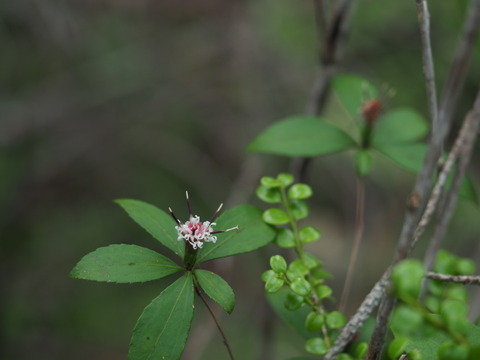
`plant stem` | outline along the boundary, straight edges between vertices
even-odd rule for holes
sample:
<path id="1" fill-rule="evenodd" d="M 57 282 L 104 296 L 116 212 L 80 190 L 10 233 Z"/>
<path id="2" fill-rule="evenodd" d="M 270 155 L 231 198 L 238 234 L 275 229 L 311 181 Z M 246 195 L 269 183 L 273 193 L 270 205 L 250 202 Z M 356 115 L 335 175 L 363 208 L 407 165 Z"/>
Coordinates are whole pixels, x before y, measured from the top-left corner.
<path id="1" fill-rule="evenodd" d="M 298 232 L 298 227 L 292 212 L 290 208 L 288 198 L 287 196 L 285 187 L 282 186 L 281 189 L 282 204 L 284 207 L 290 220 L 290 226 L 294 235 L 295 243 L 295 249 L 298 256 L 303 262 L 303 245 L 300 240 Z"/>
<path id="2" fill-rule="evenodd" d="M 363 235 L 364 229 L 365 198 L 365 183 L 363 177 L 357 176 L 356 197 L 356 210 L 355 231 L 350 259 L 345 282 L 344 285 L 339 306 L 339 311 L 344 311 L 347 305 L 352 285 L 353 276 Z"/>
<path id="3" fill-rule="evenodd" d="M 195 290 L 197 294 L 200 298 L 206 307 L 214 321 L 219 332 L 223 340 L 223 342 L 229 354 L 230 360 L 234 360 L 234 356 L 228 341 L 225 334 L 220 325 L 213 311 L 209 305 L 207 301 L 203 295 L 202 290 L 198 287 L 197 283 L 195 283 Z M 195 282 L 197 281 L 194 275 L 195 281 Z"/>

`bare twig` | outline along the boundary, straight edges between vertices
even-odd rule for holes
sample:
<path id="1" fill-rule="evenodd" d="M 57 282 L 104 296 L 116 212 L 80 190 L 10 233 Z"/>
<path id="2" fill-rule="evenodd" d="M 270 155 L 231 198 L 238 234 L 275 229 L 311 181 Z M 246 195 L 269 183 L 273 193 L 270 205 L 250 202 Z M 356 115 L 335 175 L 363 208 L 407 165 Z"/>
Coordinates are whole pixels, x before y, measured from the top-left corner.
<path id="1" fill-rule="evenodd" d="M 432 280 L 437 280 L 441 281 L 459 283 L 467 285 L 480 285 L 480 276 L 455 275 L 443 274 L 432 272 L 427 272 L 426 277 Z"/>
<path id="2" fill-rule="evenodd" d="M 419 21 L 420 33 L 422 44 L 423 70 L 424 75 L 431 122 L 432 124 L 433 131 L 435 134 L 438 126 L 438 109 L 435 76 L 431 45 L 430 36 L 430 16 L 427 3 L 425 0 L 416 0 L 417 6 L 417 10 Z"/>
<path id="3" fill-rule="evenodd" d="M 458 199 L 460 186 L 465 174 L 468 163 L 471 157 L 462 152 L 459 157 L 458 166 L 455 170 L 452 184 L 446 195 L 445 194 L 443 203 L 438 213 L 438 217 L 433 234 L 425 254 L 424 265 L 427 270 L 431 269 L 432 266 L 437 254 L 440 249 L 442 241 L 446 233 L 450 220 L 452 217 Z"/>
<path id="4" fill-rule="evenodd" d="M 359 176 L 357 179 L 357 190 L 356 209 L 355 232 L 352 246 L 352 250 L 349 262 L 346 278 L 339 305 L 339 310 L 344 311 L 347 305 L 348 299 L 350 294 L 354 271 L 357 260 L 360 247 L 362 240 L 364 230 L 365 196 L 365 183 L 363 178 Z"/>
<path id="5" fill-rule="evenodd" d="M 333 360 L 341 353 L 352 338 L 377 307 L 385 291 L 390 275 L 390 267 L 383 275 L 380 280 L 376 283 L 370 292 L 366 297 L 355 314 L 341 331 L 335 342 L 326 355 L 325 354 L 324 360 Z"/>

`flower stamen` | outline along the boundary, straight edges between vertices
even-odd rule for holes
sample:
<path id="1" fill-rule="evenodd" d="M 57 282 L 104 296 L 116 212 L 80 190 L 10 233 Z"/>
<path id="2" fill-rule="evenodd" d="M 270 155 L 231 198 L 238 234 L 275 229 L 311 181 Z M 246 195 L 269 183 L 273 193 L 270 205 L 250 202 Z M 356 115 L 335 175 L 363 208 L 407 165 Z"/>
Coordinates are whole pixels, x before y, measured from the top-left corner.
<path id="1" fill-rule="evenodd" d="M 212 227 L 216 225 L 215 220 L 223 206 L 223 204 L 221 204 L 211 217 L 209 221 L 201 222 L 200 217 L 192 213 L 188 192 L 186 192 L 186 197 L 189 214 L 189 220 L 183 223 L 174 215 L 173 210 L 169 207 L 169 211 L 172 217 L 178 225 L 175 228 L 178 234 L 178 240 L 184 240 L 191 245 L 194 249 L 201 248 L 204 242 L 216 242 L 217 238 L 214 234 L 222 233 L 234 230 L 239 230 L 238 226 L 233 227 L 225 230 L 220 230 L 214 231 Z"/>

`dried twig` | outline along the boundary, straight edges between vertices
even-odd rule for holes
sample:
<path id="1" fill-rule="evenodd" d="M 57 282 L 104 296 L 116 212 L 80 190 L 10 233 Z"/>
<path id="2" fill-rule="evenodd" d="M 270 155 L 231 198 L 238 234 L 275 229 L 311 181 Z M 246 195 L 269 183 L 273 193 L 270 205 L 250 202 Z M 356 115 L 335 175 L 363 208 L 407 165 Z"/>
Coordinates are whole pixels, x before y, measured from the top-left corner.
<path id="1" fill-rule="evenodd" d="M 426 1 L 422 0 L 416 0 L 417 6 L 417 11 L 419 20 L 420 34 L 422 45 L 423 69 L 425 80 L 426 90 L 433 132 L 435 134 L 438 126 L 438 109 L 435 76 L 431 45 L 430 36 L 430 15 Z"/>
<path id="2" fill-rule="evenodd" d="M 443 274 L 432 272 L 427 272 L 426 277 L 432 280 L 437 280 L 441 281 L 459 283 L 467 285 L 480 285 L 480 276 L 455 275 Z"/>

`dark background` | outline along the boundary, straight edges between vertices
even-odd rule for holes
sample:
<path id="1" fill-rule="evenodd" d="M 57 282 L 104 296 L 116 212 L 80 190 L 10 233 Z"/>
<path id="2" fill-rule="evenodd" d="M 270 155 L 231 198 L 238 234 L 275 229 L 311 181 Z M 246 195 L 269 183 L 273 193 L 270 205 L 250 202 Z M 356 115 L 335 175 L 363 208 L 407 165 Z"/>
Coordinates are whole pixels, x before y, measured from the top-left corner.
<path id="1" fill-rule="evenodd" d="M 128 217 L 112 200 L 131 197 L 152 203 L 165 210 L 171 206 L 182 219 L 186 215 L 184 192 L 189 191 L 196 214 L 207 216 L 222 202 L 228 207 L 247 202 L 261 205 L 252 195 L 260 177 L 290 170 L 289 159 L 246 153 L 245 147 L 263 128 L 286 116 L 303 113 L 317 69 L 318 47 L 311 2 L 295 0 L 200 0 L 196 1 L 58 0 L 2 0 L 0 10 L 0 359 L 125 359 L 132 329 L 142 310 L 163 288 L 163 281 L 132 285 L 101 284 L 70 279 L 67 274 L 81 257 L 96 248 L 113 243 L 134 243 L 167 253 Z M 387 106 L 410 106 L 427 115 L 421 65 L 420 43 L 414 1 L 358 0 L 341 72 L 362 74 L 380 87 L 386 85 L 397 92 Z M 209 265 L 229 281 L 237 294 L 237 307 L 232 316 L 220 316 L 238 359 L 260 359 L 265 350 L 276 360 L 302 352 L 303 341 L 278 322 L 272 334 L 268 328 L 270 315 L 265 304 L 260 275 L 267 267 L 269 256 L 279 251 L 272 245 L 258 252 L 215 262 Z M 351 153 L 314 159 L 309 179 L 316 195 L 310 200 L 312 215 L 308 220 L 322 231 L 324 237 L 310 248 L 335 276 L 330 283 L 339 298 L 349 256 L 354 222 L 355 179 Z M 415 177 L 378 158 L 372 176 L 367 183 L 366 231 L 355 280 L 350 314 L 390 261 L 403 216 L 405 199 Z M 431 2 L 432 38 L 439 90 L 448 70 L 468 1 L 439 1 Z M 445 246 L 457 254 L 479 260 L 478 235 L 480 228 L 478 206 L 461 200 Z M 199 304 L 184 359 L 222 359 L 227 356 L 211 320 Z M 480 48 L 477 43 L 470 73 L 456 116 L 457 125 L 471 105 L 478 87 Z M 478 145 L 468 175 L 479 186 Z M 471 315 L 479 314 L 478 302 Z M 268 348 L 270 333 L 274 349 Z"/>

